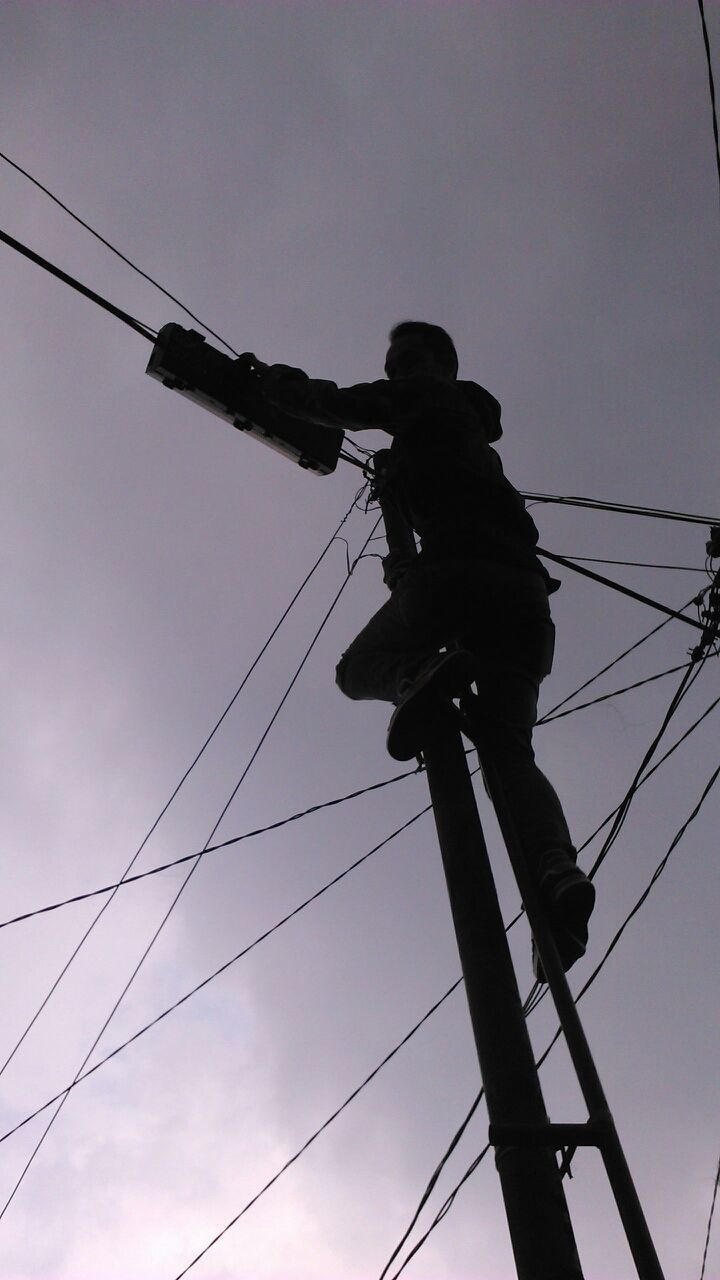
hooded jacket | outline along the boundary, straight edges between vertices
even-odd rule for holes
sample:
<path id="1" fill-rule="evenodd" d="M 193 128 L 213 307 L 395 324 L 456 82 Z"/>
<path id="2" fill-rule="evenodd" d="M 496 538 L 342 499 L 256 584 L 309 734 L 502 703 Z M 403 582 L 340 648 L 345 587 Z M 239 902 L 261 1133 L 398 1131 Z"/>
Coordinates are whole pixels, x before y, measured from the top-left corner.
<path id="1" fill-rule="evenodd" d="M 392 436 L 388 482 L 393 500 L 421 540 L 423 558 L 432 560 L 473 556 L 533 570 L 549 585 L 552 581 L 535 554 L 539 534 L 523 500 L 504 475 L 501 460 L 491 444 L 502 435 L 500 403 L 486 390 L 475 382 L 449 379 L 432 374 L 416 374 L 341 388 L 331 381 L 310 379 L 303 371 L 282 365 L 268 366 L 261 375 L 263 392 L 271 403 L 298 419 L 347 430 L 382 430 Z"/>

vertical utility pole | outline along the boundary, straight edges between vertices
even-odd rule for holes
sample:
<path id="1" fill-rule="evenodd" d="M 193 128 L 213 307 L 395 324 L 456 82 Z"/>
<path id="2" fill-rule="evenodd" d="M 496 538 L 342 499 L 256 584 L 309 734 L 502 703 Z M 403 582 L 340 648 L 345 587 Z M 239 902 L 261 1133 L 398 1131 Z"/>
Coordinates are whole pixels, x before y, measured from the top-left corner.
<path id="1" fill-rule="evenodd" d="M 584 1280 L 555 1153 L 568 1147 L 567 1161 L 578 1146 L 596 1146 L 600 1151 L 640 1280 L 663 1280 L 663 1275 L 614 1123 L 544 911 L 540 905 L 492 759 L 474 728 L 473 738 L 541 960 L 589 1114 L 587 1123 L 550 1124 L 545 1108 L 462 741 L 459 715 L 451 704 L 438 704 L 426 729 L 423 752 L 489 1117 L 489 1139 L 494 1148 L 519 1280 Z M 375 454 L 376 488 L 385 521 L 389 552 L 384 564 L 386 584 L 391 587 L 416 553 L 414 535 L 382 488 L 388 453 Z"/>
<path id="2" fill-rule="evenodd" d="M 429 728 L 423 750 L 478 1056 L 491 1124 L 501 1127 L 514 1124 L 547 1133 L 549 1121 L 544 1104 L 460 733 L 452 713 L 440 711 Z M 516 1144 L 496 1145 L 496 1161 L 519 1280 L 582 1280 L 582 1272 L 554 1151 L 547 1146 Z"/>

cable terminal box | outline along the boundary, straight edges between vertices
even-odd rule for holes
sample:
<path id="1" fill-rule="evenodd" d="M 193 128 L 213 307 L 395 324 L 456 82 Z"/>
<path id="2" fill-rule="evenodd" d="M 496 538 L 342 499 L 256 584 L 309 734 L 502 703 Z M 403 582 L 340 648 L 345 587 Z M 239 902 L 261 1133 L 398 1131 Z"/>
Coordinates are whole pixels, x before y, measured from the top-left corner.
<path id="1" fill-rule="evenodd" d="M 294 461 L 304 468 L 322 474 L 330 474 L 335 470 L 345 433 L 340 428 L 328 428 L 295 419 L 272 406 L 264 399 L 258 377 L 243 363 L 210 346 L 202 334 L 170 322 L 160 329 L 146 371 L 152 377 Z"/>

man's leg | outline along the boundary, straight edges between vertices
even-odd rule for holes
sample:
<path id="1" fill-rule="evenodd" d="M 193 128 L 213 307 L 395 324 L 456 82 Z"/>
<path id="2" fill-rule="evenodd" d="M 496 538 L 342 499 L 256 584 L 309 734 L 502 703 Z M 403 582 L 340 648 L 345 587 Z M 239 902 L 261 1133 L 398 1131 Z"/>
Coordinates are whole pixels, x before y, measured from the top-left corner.
<path id="1" fill-rule="evenodd" d="M 493 629 L 500 618 L 527 596 L 534 608 L 547 608 L 547 597 L 542 579 L 530 572 L 471 560 L 428 562 L 421 555 L 409 568 L 387 602 L 374 616 L 343 655 L 337 669 L 337 682 L 343 693 L 354 700 L 375 699 L 398 702 L 404 684 L 413 680 L 444 646 L 454 642 L 460 632 L 470 627 L 484 631 Z"/>
<path id="2" fill-rule="evenodd" d="M 538 679 L 520 668 L 503 667 L 502 663 L 488 662 L 477 684 L 478 696 L 470 705 L 475 736 L 482 753 L 495 774 L 494 784 L 500 787 L 514 822 L 522 852 L 534 879 L 553 928 L 563 967 L 567 969 L 586 952 L 588 921 L 594 905 L 595 894 L 593 886 L 576 864 L 576 855 L 559 798 L 551 784 L 536 764 L 532 744 L 532 730 L 536 717 Z M 538 980 L 546 980 L 535 951 L 534 968 Z"/>
<path id="3" fill-rule="evenodd" d="M 380 700 L 394 703 L 398 701 L 404 684 L 412 679 L 437 650 L 430 642 L 424 630 L 409 626 L 405 620 L 400 605 L 399 589 L 397 587 L 390 599 L 371 619 L 343 654 L 336 668 L 336 682 L 343 693 L 352 700 Z"/>
<path id="4" fill-rule="evenodd" d="M 553 786 L 537 765 L 532 743 L 532 733 L 537 713 L 538 679 L 518 668 L 508 668 L 484 655 L 478 654 L 480 673 L 477 682 L 477 699 L 472 702 L 472 716 L 478 736 L 495 769 L 509 807 L 512 811 L 520 842 L 528 865 L 536 872 L 543 854 L 550 850 L 563 850 L 575 859 L 575 852 L 561 803 Z"/>

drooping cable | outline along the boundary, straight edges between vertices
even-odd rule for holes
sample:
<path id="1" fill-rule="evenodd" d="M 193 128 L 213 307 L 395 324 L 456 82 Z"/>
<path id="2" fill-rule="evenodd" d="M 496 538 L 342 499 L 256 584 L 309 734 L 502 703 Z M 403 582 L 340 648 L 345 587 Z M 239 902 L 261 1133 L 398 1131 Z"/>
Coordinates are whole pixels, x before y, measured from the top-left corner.
<path id="1" fill-rule="evenodd" d="M 596 875 L 598 870 L 618 836 L 623 825 L 644 773 L 671 721 L 692 684 L 699 676 L 702 663 L 690 666 L 684 673 L 677 689 L 667 709 L 657 733 L 648 747 L 628 789 L 616 812 L 610 831 L 604 842 L 602 847 L 587 875 L 591 880 Z"/>
<path id="2" fill-rule="evenodd" d="M 202 852 L 203 857 L 223 850 L 242 842 L 279 829 L 323 810 L 389 786 L 419 773 L 417 765 L 415 768 L 382 781 L 315 805 L 287 817 L 216 844 L 207 846 Z M 121 881 L 76 895 L 0 922 L 1 929 L 94 897 L 109 893 L 116 889 L 123 888 L 177 867 L 197 858 L 200 854 L 197 850 L 192 853 L 126 877 Z"/>
<path id="3" fill-rule="evenodd" d="M 313 901 L 413 823 L 429 811 L 430 806 L 426 806 L 384 840 L 330 881 L 318 892 L 302 902 L 295 909 L 258 937 L 251 944 L 211 973 L 150 1022 L 146 1024 L 72 1083 L 64 1088 L 6 1132 L 0 1135 L 0 1144 L 51 1106 L 67 1093 L 136 1041 L 224 972 L 272 933 L 299 913 Z M 681 736 L 646 773 L 638 784 L 638 789 L 648 780 L 698 727 L 720 703 L 720 695 L 706 709 L 684 732 Z M 581 853 L 617 813 L 618 805 L 579 847 Z M 510 921 L 505 930 L 509 932 L 525 913 L 522 908 Z M 479 769 L 472 769 L 472 776 L 478 773 Z"/>
<path id="4" fill-rule="evenodd" d="M 419 1251 L 432 1233 L 451 1209 L 457 1195 L 462 1187 L 471 1177 L 490 1150 L 490 1144 L 488 1143 L 470 1165 L 450 1193 L 433 1220 L 429 1227 L 412 1248 L 399 1268 L 393 1274 L 390 1280 L 396 1280 L 405 1269 L 411 1260 Z"/>
<path id="5" fill-rule="evenodd" d="M 354 563 L 341 585 L 313 637 L 266 728 L 212 829 L 205 844 L 209 844 L 259 753 L 270 731 L 312 652 L 316 643 L 350 580 L 355 565 Z M 131 987 L 186 888 L 201 862 L 201 853 L 184 878 L 171 903 L 145 948 L 80 1065 L 76 1077 L 82 1072 L 98 1043 Z M 67 1100 L 68 1092 L 60 1101 L 13 1187 L 0 1212 L 1 1220 L 15 1196 L 41 1147 Z M 361 548 L 357 563 L 380 521 L 379 517 Z"/>
<path id="6" fill-rule="evenodd" d="M 566 496 L 520 491 L 523 498 L 534 501 L 606 511 L 704 525 L 720 525 L 720 518 L 713 516 L 704 516 L 630 504 L 614 503 L 597 499 L 573 496 Z"/>
<path id="7" fill-rule="evenodd" d="M 204 986 L 221 972 L 225 971 L 234 960 L 240 957 L 236 957 L 217 970 L 196 987 L 189 992 L 171 1007 L 167 1009 L 157 1018 L 151 1023 L 142 1028 L 126 1041 L 87 1071 L 76 1083 L 81 1083 L 81 1080 L 87 1078 L 101 1068 L 105 1063 L 118 1054 L 141 1036 L 148 1030 L 159 1022 L 193 994 Z M 656 771 L 660 766 L 677 748 L 715 707 L 720 701 L 720 697 L 714 701 L 698 719 L 694 724 L 689 727 L 678 741 L 665 754 L 645 776 L 642 781 L 646 781 L 652 772 Z M 0 1137 L 0 1142 L 4 1141 L 32 1120 L 36 1116 L 49 1107 L 61 1097 L 65 1091 L 56 1095 L 31 1114 L 27 1116 L 15 1126 Z M 253 947 L 259 943 L 264 937 L 269 936 L 269 932 L 274 932 L 283 923 L 301 910 L 319 895 L 315 894 L 312 898 L 307 900 L 281 921 L 280 921 L 268 931 L 257 939 L 251 946 Z M 391 835 L 384 843 L 391 839 L 422 815 L 421 813 L 415 815 L 410 821 Z M 531 991 L 526 1007 L 529 1013 L 534 1008 L 539 1001 L 532 999 L 533 994 Z M 460 977 L 445 994 L 440 1003 L 451 994 L 460 984 L 462 980 Z M 473 1164 L 464 1176 L 461 1182 L 466 1180 L 482 1158 L 482 1154 Z M 506 928 L 506 933 L 510 930 L 520 918 L 522 913 L 518 913 L 510 922 Z M 358 864 L 354 864 L 337 878 L 343 878 L 343 876 L 351 871 Z M 435 1009 L 434 1005 L 425 1017 L 429 1017 Z M 67 1087 L 67 1092 L 76 1086 L 73 1084 Z M 319 892 L 323 892 L 331 885 L 327 885 Z M 370 855 L 364 855 L 360 861 L 365 860 L 365 857 Z M 428 808 L 422 812 L 429 812 L 429 805 Z M 246 948 L 242 954 L 248 953 Z M 447 1212 L 446 1207 L 441 1213 Z M 472 772 L 478 773 L 477 769 Z M 322 1127 L 327 1127 L 327 1123 Z M 543 993 L 541 991 L 540 999 Z M 610 821 L 609 817 L 606 821 Z"/>
<path id="8" fill-rule="evenodd" d="M 258 946 L 350 874 L 417 821 L 432 808 L 428 805 L 408 820 L 291 910 L 183 995 L 87 1070 L 81 1069 L 73 1081 L 0 1136 L 1 1144 L 61 1099 L 67 1097 L 70 1092 L 143 1036 Z"/>
<path id="9" fill-rule="evenodd" d="M 0 1067 L 0 1077 L 15 1055 L 56 990 L 87 940 L 114 899 L 115 893 L 126 880 L 148 842 L 230 712 L 259 663 L 296 603 L 340 534 L 341 530 L 349 518 L 355 504 L 355 500 L 341 520 L 284 610 L 236 689 L 225 708 L 146 833 L 127 865 L 118 883 L 111 890 L 111 895 L 90 923 L 73 950 L 12 1049 Z"/>
<path id="10" fill-rule="evenodd" d="M 423 1016 L 361 1083 L 306 1141 L 292 1157 L 264 1185 L 222 1229 L 188 1265 L 174 1279 L 181 1280 L 191 1269 L 239 1220 L 307 1149 L 376 1076 L 457 988 L 462 980 L 458 979 Z"/>
<path id="11" fill-rule="evenodd" d="M 165 1011 L 159 1018 L 154 1020 L 154 1022 L 143 1028 L 122 1045 L 118 1046 L 114 1051 L 99 1063 L 97 1064 L 87 1072 L 86 1072 L 82 1078 L 87 1078 L 88 1075 L 92 1074 L 110 1058 L 114 1056 L 130 1043 L 131 1043 L 141 1035 L 153 1025 L 155 1025 L 160 1019 L 164 1017 L 176 1007 L 180 1003 L 181 1003 L 202 986 L 212 979 L 212 977 L 217 975 L 210 975 L 210 978 L 207 979 L 191 992 L 187 993 L 185 997 L 183 997 L 181 1001 L 176 1003 L 171 1009 Z M 672 752 L 676 750 L 680 743 L 686 739 L 689 735 L 710 712 L 716 706 L 720 699 L 716 699 L 698 719 L 693 725 L 688 728 L 682 736 L 656 764 L 645 776 L 640 784 L 648 779 L 651 773 L 655 771 L 669 756 Z M 66 1091 L 56 1096 L 50 1100 L 30 1116 L 28 1116 L 19 1124 L 5 1134 L 1 1140 L 3 1140 L 11 1135 L 11 1133 L 15 1132 L 40 1112 L 50 1106 L 67 1092 L 75 1086 L 71 1084 Z M 510 922 L 508 929 L 512 927 L 520 917 L 516 916 L 514 920 Z M 218 972 L 219 972 L 228 967 L 224 964 Z M 419 814 L 414 816 L 419 818 Z M 477 773 L 477 770 L 472 771 Z M 279 927 L 279 925 L 273 927 Z M 409 820 L 413 821 L 414 819 Z"/>
<path id="12" fill-rule="evenodd" d="M 647 782 L 650 778 L 711 713 L 720 703 L 720 696 L 712 701 L 705 710 L 645 774 L 638 781 L 636 791 Z M 578 854 L 584 851 L 600 833 L 613 819 L 620 809 L 619 804 L 578 847 Z"/>
<path id="13" fill-rule="evenodd" d="M 449 1145 L 428 1182 L 410 1222 L 404 1233 L 379 1276 L 377 1280 L 384 1280 L 391 1266 L 406 1243 L 414 1228 L 423 1209 L 427 1203 L 446 1165 L 463 1136 L 479 1105 L 484 1095 L 484 1088 L 481 1088 L 472 1103 L 465 1117 L 451 1140 Z"/>
<path id="14" fill-rule="evenodd" d="M 714 1213 L 720 1178 L 720 1159 L 719 1161 L 715 1179 L 706 1233 L 700 1276 L 699 1280 L 704 1280 L 707 1259 Z"/>
<path id="15" fill-rule="evenodd" d="M 16 915 L 0 922 L 0 930 L 31 919 L 134 884 L 190 862 L 198 857 L 221 851 L 242 842 L 281 828 L 318 812 L 394 784 L 411 776 L 416 776 L 420 770 L 416 768 L 382 781 L 315 805 L 282 819 L 194 852 L 155 866 L 134 875 L 126 875 L 119 881 L 67 897 L 61 900 Z M 614 698 L 687 668 L 693 664 L 686 662 L 607 693 L 555 715 L 547 715 L 538 720 L 536 728 Z M 605 821 L 610 821 L 617 812 L 617 808 Z"/>
<path id="16" fill-rule="evenodd" d="M 697 566 L 687 566 L 663 564 L 654 562 L 639 562 L 606 558 L 577 556 L 573 554 L 570 558 L 577 563 L 590 563 L 609 564 L 627 567 L 639 567 L 651 569 L 671 570 L 699 573 L 703 570 Z"/>
<path id="17" fill-rule="evenodd" d="M 719 185 L 720 183 L 720 148 L 718 136 L 718 126 L 715 89 L 708 30 L 705 15 L 703 0 L 697 0 L 701 19 L 703 39 L 706 56 L 711 104 L 715 153 Z"/>
<path id="18" fill-rule="evenodd" d="M 668 606 L 628 587 L 616 581 L 587 568 L 580 564 L 539 547 L 537 547 L 537 554 L 542 557 L 571 570 L 581 575 L 608 587 L 616 592 L 646 605 L 673 618 L 683 621 L 694 628 L 702 631 L 702 624 L 695 619 L 690 618 L 681 612 L 672 609 Z"/>
<path id="19" fill-rule="evenodd" d="M 411 1220 L 403 1235 L 393 1251 L 377 1280 L 385 1280 L 387 1273 L 409 1238 L 443 1171 L 462 1138 L 484 1095 L 484 1088 L 481 1088 L 471 1105 L 466 1115 L 429 1180 L 424 1190 Z M 540 984 L 535 982 L 523 1005 L 523 1015 L 527 1018 L 535 1006 Z M 506 928 L 508 933 L 511 925 Z"/>
<path id="20" fill-rule="evenodd" d="M 552 707 L 538 723 L 542 723 L 615 666 L 624 658 L 634 651 L 670 623 L 670 618 L 666 617 L 611 661 L 585 681 L 572 692 Z M 681 612 L 699 600 L 699 594 L 692 597 L 685 605 L 681 606 Z"/>
<path id="21" fill-rule="evenodd" d="M 120 309 L 106 299 L 77 280 L 0 229 L 0 240 L 47 271 L 106 311 L 122 321 L 129 327 L 153 343 L 157 336 L 157 332 Z"/>
<path id="22" fill-rule="evenodd" d="M 691 662 L 685 662 L 674 666 L 620 688 L 599 696 L 586 702 L 578 704 L 554 715 L 545 715 L 537 722 L 537 726 L 547 724 L 616 697 L 661 679 L 669 675 L 685 669 L 690 666 Z"/>
<path id="23" fill-rule="evenodd" d="M 0 158 L 31 182 L 74 220 L 134 271 L 156 288 L 210 334 L 217 339 L 233 354 L 237 356 L 240 354 L 223 338 L 202 320 L 185 306 L 182 302 L 155 279 L 145 272 L 70 208 L 36 178 L 6 154 L 0 151 Z"/>

